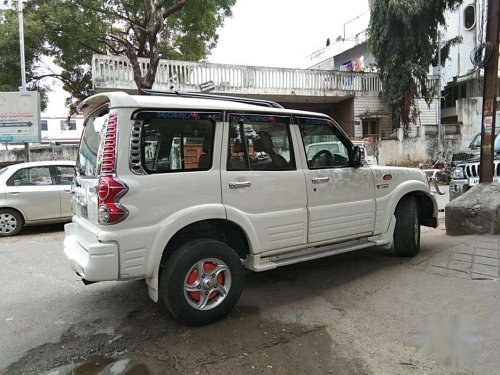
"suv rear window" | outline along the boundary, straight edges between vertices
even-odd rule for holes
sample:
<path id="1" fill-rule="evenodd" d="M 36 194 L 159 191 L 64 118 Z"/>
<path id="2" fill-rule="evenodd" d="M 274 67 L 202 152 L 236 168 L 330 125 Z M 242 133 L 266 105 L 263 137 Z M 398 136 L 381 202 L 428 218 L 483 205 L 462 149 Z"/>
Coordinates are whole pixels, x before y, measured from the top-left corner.
<path id="1" fill-rule="evenodd" d="M 77 163 L 77 173 L 81 176 L 96 176 L 99 174 L 98 159 L 98 153 L 101 142 L 101 137 L 105 123 L 109 114 L 109 110 L 106 108 L 95 112 L 86 119 L 82 135 Z"/>
<path id="2" fill-rule="evenodd" d="M 215 124 L 216 120 L 221 118 L 221 114 L 215 113 L 181 112 L 140 112 L 137 116 L 137 120 L 142 120 L 141 143 L 141 164 L 144 171 L 149 174 L 209 170 L 212 166 Z"/>

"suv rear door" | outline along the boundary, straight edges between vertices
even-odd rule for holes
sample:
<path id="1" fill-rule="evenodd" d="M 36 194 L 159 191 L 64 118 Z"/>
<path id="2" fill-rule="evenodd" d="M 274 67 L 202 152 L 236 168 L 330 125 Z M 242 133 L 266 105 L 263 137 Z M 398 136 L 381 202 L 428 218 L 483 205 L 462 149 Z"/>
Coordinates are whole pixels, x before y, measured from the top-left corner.
<path id="1" fill-rule="evenodd" d="M 77 161 L 74 193 L 74 214 L 79 217 L 88 220 L 94 224 L 98 224 L 98 209 L 97 194 L 99 179 L 100 168 L 98 155 L 104 127 L 110 111 L 106 107 L 97 110 L 85 120 Z"/>
<path id="2" fill-rule="evenodd" d="M 263 113 L 257 114 L 228 114 L 229 123 L 225 122 L 224 139 L 225 156 L 223 154 L 221 173 L 223 201 L 226 209 L 228 219 L 244 226 L 250 226 L 252 231 L 256 231 L 258 244 L 253 250 L 255 253 L 306 244 L 307 240 L 306 188 L 303 173 L 297 167 L 295 151 L 299 144 L 292 142 L 290 126 L 291 118 L 287 116 L 276 116 Z"/>

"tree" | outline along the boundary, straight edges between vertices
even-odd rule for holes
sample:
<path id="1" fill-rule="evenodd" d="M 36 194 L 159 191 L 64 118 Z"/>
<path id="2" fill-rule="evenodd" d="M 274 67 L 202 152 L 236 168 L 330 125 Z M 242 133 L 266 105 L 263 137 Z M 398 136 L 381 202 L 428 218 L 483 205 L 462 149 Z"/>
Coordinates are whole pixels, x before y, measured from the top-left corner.
<path id="1" fill-rule="evenodd" d="M 21 85 L 19 42 L 18 15 L 16 11 L 12 9 L 4 9 L 0 11 L 0 51 L 3 51 L 0 55 L 0 91 L 17 91 Z M 37 65 L 44 50 L 43 45 L 43 32 L 37 23 L 30 17 L 25 17 L 24 22 L 25 26 L 32 31 L 25 36 L 25 46 L 28 90 L 40 90 L 43 99 L 45 99 L 46 89 L 42 87 L 38 81 L 33 79 L 33 70 Z M 44 109 L 46 101 L 42 100 L 42 109 Z"/>
<path id="2" fill-rule="evenodd" d="M 369 46 L 376 60 L 380 76 L 383 83 L 385 100 L 391 106 L 394 128 L 402 126 L 406 131 L 410 123 L 416 123 L 419 113 L 416 102 L 419 97 L 423 98 L 429 106 L 434 97 L 435 87 L 430 87 L 427 79 L 430 66 L 437 66 L 440 62 L 443 66 L 448 57 L 451 46 L 461 42 L 460 36 L 442 43 L 442 59 L 438 63 L 438 36 L 439 28 L 446 26 L 444 14 L 445 10 L 452 10 L 459 6 L 463 0 L 372 0 L 371 17 L 369 32 Z"/>
<path id="3" fill-rule="evenodd" d="M 131 63 L 137 88 L 151 88 L 155 79 L 160 59 L 198 60 L 204 59 L 215 46 L 218 38 L 217 29 L 231 13 L 231 8 L 237 0 L 65 0 L 62 7 L 61 0 L 32 0 L 26 4 L 25 16 L 33 22 L 34 28 L 25 27 L 25 34 L 27 49 L 33 49 L 25 54 L 29 62 L 29 79 L 31 87 L 43 87 L 42 83 L 45 78 L 56 78 L 62 81 L 65 89 L 72 94 L 67 103 L 72 106 L 92 93 L 91 69 L 91 58 L 93 53 L 120 55 L 127 56 Z M 51 56 L 62 71 L 40 73 L 36 63 L 42 55 Z M 10 70 L 18 70 L 18 62 L 15 57 L 2 54 L 0 58 L 0 67 L 7 65 Z M 12 23 L 17 26 L 17 22 L 4 22 L 3 15 L 15 13 L 12 9 L 1 13 L 0 22 L 0 36 L 3 30 L 12 29 Z M 142 69 L 138 58 L 145 58 L 149 59 L 146 71 Z M 17 79 L 6 80 L 0 75 L 0 86 L 6 82 L 11 86 Z M 13 44 L 10 51 L 16 51 Z"/>

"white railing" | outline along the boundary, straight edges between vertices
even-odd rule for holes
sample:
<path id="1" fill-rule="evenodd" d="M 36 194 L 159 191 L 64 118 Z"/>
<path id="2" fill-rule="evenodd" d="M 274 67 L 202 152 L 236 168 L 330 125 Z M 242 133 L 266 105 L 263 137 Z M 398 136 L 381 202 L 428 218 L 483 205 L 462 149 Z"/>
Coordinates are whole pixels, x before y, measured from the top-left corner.
<path id="1" fill-rule="evenodd" d="M 200 91 L 200 85 L 207 82 L 212 81 L 216 87 L 212 92 L 223 93 L 294 95 L 348 95 L 355 92 L 378 92 L 382 90 L 382 85 L 377 73 L 365 73 L 299 69 L 276 68 L 220 64 L 167 60 L 160 60 L 153 90 L 165 90 Z M 127 90 L 136 90 L 136 85 L 133 78 L 132 68 L 128 58 L 119 56 L 94 55 L 92 65 L 94 86 L 96 90 L 122 89 Z M 148 59 L 140 59 L 141 69 L 144 75 L 147 70 L 149 64 Z"/>

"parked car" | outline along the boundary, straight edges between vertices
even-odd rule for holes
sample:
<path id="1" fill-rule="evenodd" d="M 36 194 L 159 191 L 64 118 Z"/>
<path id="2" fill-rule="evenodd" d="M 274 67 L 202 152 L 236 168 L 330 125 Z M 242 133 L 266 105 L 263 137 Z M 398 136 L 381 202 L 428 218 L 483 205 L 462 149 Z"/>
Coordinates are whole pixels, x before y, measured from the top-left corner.
<path id="1" fill-rule="evenodd" d="M 369 142 L 363 141 L 352 141 L 353 145 L 362 147 L 365 153 L 365 160 L 368 165 L 378 165 L 377 157 L 376 156 L 374 151 L 372 147 Z"/>
<path id="2" fill-rule="evenodd" d="M 465 162 L 470 159 L 478 158 L 480 154 L 481 142 L 481 133 L 477 133 L 469 145 L 468 148 L 459 150 L 453 152 L 452 155 L 451 167 L 453 168 L 460 164 Z M 496 141 L 500 140 L 500 128 L 496 132 Z"/>
<path id="3" fill-rule="evenodd" d="M 259 272 L 309 260 L 375 246 L 392 247 L 399 256 L 413 256 L 420 251 L 420 226 L 437 227 L 437 206 L 424 173 L 417 169 L 369 166 L 364 163 L 362 150 L 353 144 L 334 120 L 324 114 L 285 109 L 273 102 L 187 93 L 153 93 L 137 96 L 115 92 L 95 95 L 82 102 L 85 120 L 76 169 L 73 222 L 65 226 L 64 251 L 72 268 L 87 283 L 100 281 L 146 279 L 151 299 L 161 301 L 176 318 L 189 325 L 208 324 L 224 317 L 238 301 L 244 282 L 244 268 Z M 330 148 L 333 141 L 339 149 Z"/>
<path id="4" fill-rule="evenodd" d="M 456 166 L 452 173 L 452 179 L 449 186 L 450 197 L 450 201 L 458 197 L 468 191 L 472 187 L 480 183 L 480 178 L 479 174 L 480 168 L 480 158 L 478 157 L 469 160 Z M 494 161 L 494 173 L 493 182 L 500 182 L 500 137 L 496 137 L 495 148 L 496 155 Z"/>
<path id="5" fill-rule="evenodd" d="M 12 236 L 18 234 L 21 230 L 23 225 L 34 225 L 70 221 L 72 216 L 71 207 L 71 186 L 74 173 L 75 162 L 67 161 L 47 161 L 16 164 L 0 169 L 0 237 Z"/>

